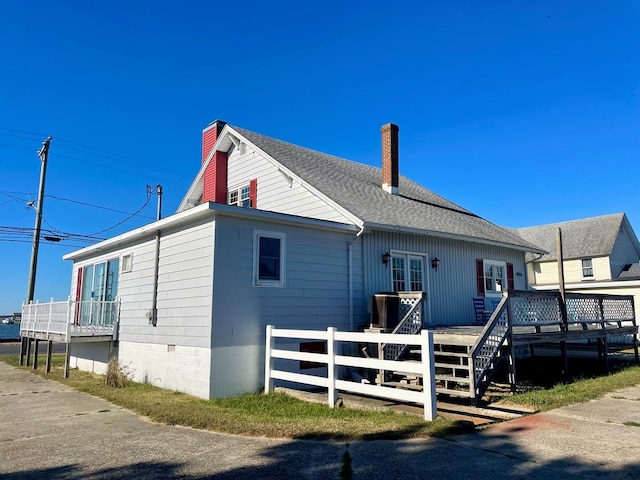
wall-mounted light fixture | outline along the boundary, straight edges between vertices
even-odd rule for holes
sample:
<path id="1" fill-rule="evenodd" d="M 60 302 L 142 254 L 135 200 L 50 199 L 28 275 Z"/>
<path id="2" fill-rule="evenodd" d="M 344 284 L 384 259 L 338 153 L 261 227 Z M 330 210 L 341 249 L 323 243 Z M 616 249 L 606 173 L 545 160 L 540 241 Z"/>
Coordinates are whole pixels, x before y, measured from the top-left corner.
<path id="1" fill-rule="evenodd" d="M 433 257 L 431 263 L 432 268 L 436 270 L 436 272 L 440 263 L 440 259 L 436 257 Z"/>
<path id="2" fill-rule="evenodd" d="M 391 256 L 392 255 L 388 252 L 387 252 L 382 255 L 382 262 L 385 266 L 386 265 L 389 263 Z"/>

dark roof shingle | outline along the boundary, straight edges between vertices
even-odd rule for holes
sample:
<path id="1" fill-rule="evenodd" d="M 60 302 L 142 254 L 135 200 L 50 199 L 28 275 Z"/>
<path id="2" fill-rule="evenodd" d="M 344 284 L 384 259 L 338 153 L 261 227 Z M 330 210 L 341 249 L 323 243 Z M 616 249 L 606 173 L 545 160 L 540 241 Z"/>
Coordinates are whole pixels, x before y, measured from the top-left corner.
<path id="1" fill-rule="evenodd" d="M 557 250 L 556 241 L 557 229 L 561 227 L 563 246 L 563 258 L 570 259 L 610 255 L 613 248 L 624 217 L 624 213 L 614 214 L 584 219 L 532 227 L 511 229 L 525 240 L 537 245 L 549 253 L 538 259 L 542 261 L 550 261 L 557 260 Z"/>
<path id="2" fill-rule="evenodd" d="M 347 160 L 299 146 L 234 126 L 229 126 L 234 130 L 299 177 L 358 218 L 366 224 L 417 230 L 458 236 L 485 242 L 492 242 L 513 246 L 521 250 L 540 252 L 540 248 L 505 228 L 498 226 L 455 204 L 403 176 L 399 180 L 399 195 L 392 195 L 381 189 L 381 169 Z"/>

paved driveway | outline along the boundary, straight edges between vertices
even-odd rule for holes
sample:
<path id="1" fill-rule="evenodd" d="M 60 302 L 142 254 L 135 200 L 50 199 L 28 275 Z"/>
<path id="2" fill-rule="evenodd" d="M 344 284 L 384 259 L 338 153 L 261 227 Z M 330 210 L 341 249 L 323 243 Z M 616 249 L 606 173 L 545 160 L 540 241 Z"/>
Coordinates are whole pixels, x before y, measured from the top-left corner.
<path id="1" fill-rule="evenodd" d="M 0 362 L 0 479 L 109 479 L 113 478 L 160 479 L 194 478 L 231 479 L 339 479 L 345 446 L 340 443 L 239 437 L 151 423 L 126 410 Z M 351 445 L 353 480 L 434 478 L 445 479 L 556 478 L 640 478 L 640 428 L 624 422 L 640 422 L 640 387 L 618 392 L 604 399 L 500 424 L 469 435 L 446 439 L 399 441 L 358 442 Z"/>

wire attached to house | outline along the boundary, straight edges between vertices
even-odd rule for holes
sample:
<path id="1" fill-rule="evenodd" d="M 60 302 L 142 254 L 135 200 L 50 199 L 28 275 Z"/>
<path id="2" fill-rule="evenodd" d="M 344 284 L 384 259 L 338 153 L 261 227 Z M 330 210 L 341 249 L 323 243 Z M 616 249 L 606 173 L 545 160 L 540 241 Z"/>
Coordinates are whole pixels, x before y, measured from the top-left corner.
<path id="1" fill-rule="evenodd" d="M 155 188 L 147 184 L 146 187 L 146 192 L 147 196 L 146 200 L 142 206 L 137 210 L 133 213 L 121 221 L 112 226 L 94 233 L 89 235 L 98 235 L 104 233 L 113 229 L 121 225 L 137 215 L 146 208 L 150 201 L 155 190 Z"/>

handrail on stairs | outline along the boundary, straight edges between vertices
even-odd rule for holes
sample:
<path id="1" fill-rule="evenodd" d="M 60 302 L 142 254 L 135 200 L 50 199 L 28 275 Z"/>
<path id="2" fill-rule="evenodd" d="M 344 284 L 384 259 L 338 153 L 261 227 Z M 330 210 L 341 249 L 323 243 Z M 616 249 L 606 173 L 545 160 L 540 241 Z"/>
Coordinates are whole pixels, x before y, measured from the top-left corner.
<path id="1" fill-rule="evenodd" d="M 478 338 L 472 346 L 470 354 L 471 358 L 473 375 L 470 376 L 471 383 L 470 388 L 476 400 L 481 397 L 488 386 L 488 381 L 483 384 L 482 379 L 496 359 L 500 350 L 511 333 L 511 325 L 509 307 L 510 306 L 508 291 L 505 291 L 500 301 Z"/>
<path id="2" fill-rule="evenodd" d="M 398 323 L 391 333 L 394 334 L 418 334 L 422 328 L 423 321 L 422 310 L 423 301 L 425 296 L 425 292 L 398 292 L 400 299 L 413 299 L 417 300 Z M 403 354 L 408 345 L 392 344 L 383 344 L 382 349 L 385 359 L 397 360 Z M 387 346 L 391 348 L 390 358 L 387 358 Z M 420 313 L 417 320 L 413 317 L 419 308 Z"/>

